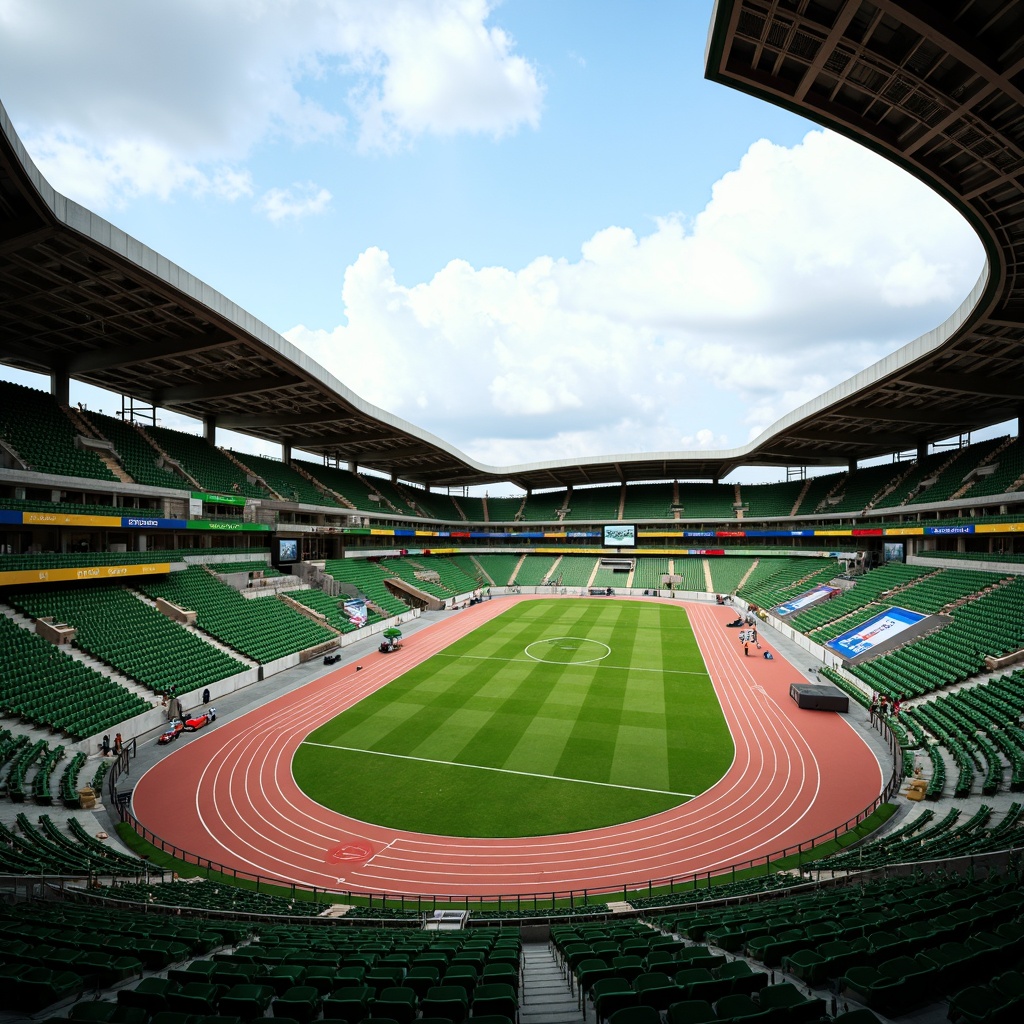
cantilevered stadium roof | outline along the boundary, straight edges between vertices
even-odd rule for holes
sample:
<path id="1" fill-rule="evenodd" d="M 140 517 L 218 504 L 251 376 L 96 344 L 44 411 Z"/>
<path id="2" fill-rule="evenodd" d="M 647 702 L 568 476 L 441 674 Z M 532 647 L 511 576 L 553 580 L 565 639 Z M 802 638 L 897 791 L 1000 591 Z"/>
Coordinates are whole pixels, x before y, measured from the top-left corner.
<path id="1" fill-rule="evenodd" d="M 975 288 L 946 323 L 775 423 L 750 445 L 730 450 L 618 455 L 500 467 L 480 465 L 442 440 L 364 401 L 286 340 L 207 285 L 107 222 L 55 192 L 36 169 L 0 106 L 0 361 L 26 370 L 60 374 L 197 418 L 215 417 L 217 425 L 431 486 L 510 482 L 530 488 L 635 480 L 721 478 L 740 465 L 790 466 L 836 464 L 879 456 L 1017 417 L 1024 402 L 1024 187 L 1024 9 L 1012 0 L 952 0 L 939 6 L 906 0 L 718 0 L 708 45 L 707 75 L 836 129 L 894 160 L 945 196 L 972 222 L 985 245 L 989 264 Z"/>

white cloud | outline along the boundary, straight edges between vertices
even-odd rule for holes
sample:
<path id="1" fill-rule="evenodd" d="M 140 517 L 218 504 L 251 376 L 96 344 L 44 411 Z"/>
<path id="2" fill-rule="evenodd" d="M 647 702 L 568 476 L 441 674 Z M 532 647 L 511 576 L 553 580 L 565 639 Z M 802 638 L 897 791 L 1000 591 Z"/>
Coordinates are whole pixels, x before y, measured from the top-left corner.
<path id="1" fill-rule="evenodd" d="M 0 90 L 28 149 L 55 188 L 88 205 L 107 210 L 141 194 L 164 198 L 176 191 L 236 198 L 252 194 L 252 187 L 223 189 L 224 181 L 245 182 L 244 164 L 259 144 L 281 137 L 297 144 L 345 138 L 350 124 L 361 149 L 394 148 L 424 134 L 482 133 L 497 137 L 538 122 L 544 90 L 537 72 L 502 29 L 488 24 L 492 5 L 484 0 L 296 0 L 286 3 L 255 3 L 250 0 L 171 0 L 157 4 L 101 0 L 70 4 L 57 0 L 0 0 Z"/>
<path id="2" fill-rule="evenodd" d="M 274 223 L 323 213 L 328 209 L 332 196 L 328 190 L 317 186 L 311 182 L 296 184 L 287 189 L 276 188 L 266 191 L 255 207 Z"/>
<path id="3" fill-rule="evenodd" d="M 500 137 L 523 125 L 537 127 L 544 90 L 534 65 L 514 52 L 514 41 L 504 30 L 486 25 L 492 5 L 484 0 L 399 0 L 383 6 L 380 17 L 357 18 L 340 26 L 341 52 L 349 56 L 349 68 L 357 77 L 348 97 L 361 126 L 360 144 L 366 149 L 392 148 L 426 132 L 442 136 L 462 132 L 480 133 Z"/>
<path id="4" fill-rule="evenodd" d="M 688 224 L 679 216 L 664 217 L 646 236 L 612 225 L 584 242 L 577 262 L 540 257 L 518 270 L 452 261 L 428 281 L 410 287 L 397 282 L 387 252 L 369 248 L 346 271 L 342 295 L 347 323 L 328 331 L 296 327 L 288 336 L 363 397 L 435 432 L 482 460 L 497 465 L 580 455 L 730 446 L 743 443 L 777 418 L 940 322 L 974 282 L 982 262 L 981 248 L 967 224 L 941 200 L 903 172 L 835 135 L 815 130 L 792 149 L 756 142 L 736 169 L 717 182 L 709 205 Z"/>

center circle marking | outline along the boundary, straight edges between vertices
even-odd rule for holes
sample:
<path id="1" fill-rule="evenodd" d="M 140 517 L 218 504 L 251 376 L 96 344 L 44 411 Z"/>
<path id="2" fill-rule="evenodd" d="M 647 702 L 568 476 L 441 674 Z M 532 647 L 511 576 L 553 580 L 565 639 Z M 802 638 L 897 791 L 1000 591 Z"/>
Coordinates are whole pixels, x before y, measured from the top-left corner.
<path id="1" fill-rule="evenodd" d="M 560 637 L 548 638 L 529 644 L 524 651 L 529 658 L 538 662 L 561 665 L 578 664 L 590 664 L 603 660 L 609 656 L 612 648 L 601 642 L 587 638 L 567 637 Z M 541 657 L 531 652 L 531 648 L 536 648 L 542 645 L 555 645 L 564 643 L 580 645 L 591 644 L 603 651 L 593 658 L 575 658 L 571 660 L 557 660 Z"/>

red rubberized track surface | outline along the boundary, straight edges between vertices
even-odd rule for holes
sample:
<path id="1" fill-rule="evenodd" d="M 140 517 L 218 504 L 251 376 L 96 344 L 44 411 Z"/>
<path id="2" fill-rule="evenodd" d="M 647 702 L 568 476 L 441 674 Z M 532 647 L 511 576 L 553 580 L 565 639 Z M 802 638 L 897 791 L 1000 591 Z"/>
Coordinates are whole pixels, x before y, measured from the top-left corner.
<path id="1" fill-rule="evenodd" d="M 737 752 L 729 770 L 715 786 L 679 807 L 627 824 L 578 833 L 519 839 L 478 839 L 436 836 L 384 828 L 339 815 L 310 800 L 292 781 L 292 754 L 308 733 L 384 684 L 498 614 L 520 597 L 482 603 L 414 634 L 401 651 L 386 656 L 368 650 L 361 672 L 352 664 L 197 737 L 149 770 L 134 788 L 133 809 L 140 822 L 163 839 L 202 858 L 246 872 L 318 886 L 348 890 L 431 895 L 509 895 L 584 889 L 613 889 L 746 861 L 814 837 L 853 817 L 876 798 L 885 782 L 876 758 L 840 714 L 798 709 L 788 694 L 789 684 L 802 678 L 783 658 L 744 657 L 735 631 L 723 627 L 736 615 L 734 609 L 707 604 L 685 605 L 732 734 Z"/>

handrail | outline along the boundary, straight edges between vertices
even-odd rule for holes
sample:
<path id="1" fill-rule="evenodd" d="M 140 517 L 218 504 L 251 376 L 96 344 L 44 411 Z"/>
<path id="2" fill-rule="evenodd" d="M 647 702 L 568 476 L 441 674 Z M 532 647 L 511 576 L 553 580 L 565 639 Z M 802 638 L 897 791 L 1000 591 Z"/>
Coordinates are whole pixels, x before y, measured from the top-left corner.
<path id="1" fill-rule="evenodd" d="M 859 825 L 898 791 L 903 779 L 902 749 L 895 735 L 881 717 L 877 717 L 874 726 L 886 740 L 893 759 L 892 772 L 881 793 L 866 807 L 843 823 L 808 840 L 750 860 L 682 875 L 648 879 L 646 883 L 608 887 L 545 891 L 527 894 L 493 894 L 484 896 L 454 895 L 408 895 L 320 887 L 246 871 L 199 856 L 164 840 L 143 825 L 130 810 L 131 791 L 119 793 L 116 784 L 122 773 L 130 771 L 127 745 L 109 774 L 109 791 L 121 821 L 128 823 L 141 838 L 176 859 L 188 864 L 238 880 L 254 883 L 257 892 L 264 886 L 289 890 L 293 899 L 298 892 L 308 892 L 314 900 L 317 895 L 364 899 L 370 908 L 379 905 L 382 910 L 390 905 L 419 914 L 440 907 L 460 906 L 468 910 L 485 905 L 515 906 L 515 913 L 541 913 L 548 908 L 555 910 L 559 901 L 568 901 L 570 908 L 589 906 L 598 897 L 613 897 L 625 901 L 646 889 L 650 899 L 656 889 L 668 888 L 670 896 L 677 889 L 692 889 L 705 882 L 710 887 L 713 879 L 731 874 L 734 881 L 737 872 L 763 866 L 767 873 L 772 862 L 795 855 L 801 862 L 804 855 L 825 842 L 834 841 Z"/>

